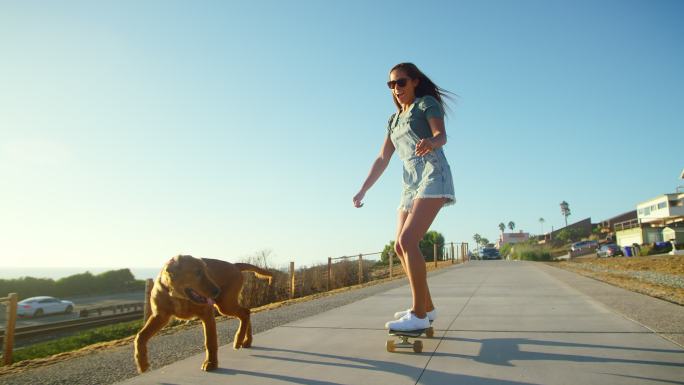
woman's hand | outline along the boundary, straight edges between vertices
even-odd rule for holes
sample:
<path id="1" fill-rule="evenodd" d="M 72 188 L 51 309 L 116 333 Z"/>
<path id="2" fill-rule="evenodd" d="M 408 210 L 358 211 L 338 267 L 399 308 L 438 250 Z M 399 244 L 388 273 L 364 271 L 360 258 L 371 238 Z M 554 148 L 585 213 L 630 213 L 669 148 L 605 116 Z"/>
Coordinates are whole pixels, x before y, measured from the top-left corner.
<path id="1" fill-rule="evenodd" d="M 356 208 L 359 208 L 363 206 L 363 205 L 362 201 L 365 195 L 365 191 L 361 190 L 353 197 L 353 203 Z"/>
<path id="2" fill-rule="evenodd" d="M 417 143 L 415 153 L 418 156 L 423 156 L 427 154 L 432 151 L 433 151 L 434 147 L 433 142 L 432 144 L 431 138 L 426 138 L 428 139 L 422 139 Z"/>

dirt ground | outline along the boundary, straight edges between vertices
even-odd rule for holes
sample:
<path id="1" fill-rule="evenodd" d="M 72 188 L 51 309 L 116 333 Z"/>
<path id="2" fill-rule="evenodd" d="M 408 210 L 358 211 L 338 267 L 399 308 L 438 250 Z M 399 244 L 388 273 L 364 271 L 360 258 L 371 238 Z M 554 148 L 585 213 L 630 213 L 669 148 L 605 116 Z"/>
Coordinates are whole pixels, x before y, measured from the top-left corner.
<path id="1" fill-rule="evenodd" d="M 684 256 L 659 255 L 659 256 L 601 258 L 593 257 L 581 257 L 568 261 L 556 262 L 552 265 L 559 267 L 630 290 L 679 304 L 684 306 Z"/>

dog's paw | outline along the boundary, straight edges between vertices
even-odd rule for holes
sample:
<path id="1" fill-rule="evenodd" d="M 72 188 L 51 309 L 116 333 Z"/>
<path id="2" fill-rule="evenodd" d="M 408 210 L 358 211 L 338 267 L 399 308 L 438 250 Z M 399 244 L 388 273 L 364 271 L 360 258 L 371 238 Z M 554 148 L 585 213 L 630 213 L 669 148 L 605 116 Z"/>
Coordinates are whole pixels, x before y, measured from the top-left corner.
<path id="1" fill-rule="evenodd" d="M 141 373 L 142 373 L 146 372 L 149 368 L 149 363 L 145 362 L 143 363 L 138 363 L 137 368 L 138 372 Z"/>
<path id="2" fill-rule="evenodd" d="M 205 371 L 210 371 L 214 370 L 218 368 L 218 362 L 204 361 L 202 365 L 201 369 Z"/>
<path id="3" fill-rule="evenodd" d="M 233 345 L 233 349 L 236 350 L 238 350 L 244 346 L 242 345 L 244 344 L 240 343 L 236 340 Z"/>

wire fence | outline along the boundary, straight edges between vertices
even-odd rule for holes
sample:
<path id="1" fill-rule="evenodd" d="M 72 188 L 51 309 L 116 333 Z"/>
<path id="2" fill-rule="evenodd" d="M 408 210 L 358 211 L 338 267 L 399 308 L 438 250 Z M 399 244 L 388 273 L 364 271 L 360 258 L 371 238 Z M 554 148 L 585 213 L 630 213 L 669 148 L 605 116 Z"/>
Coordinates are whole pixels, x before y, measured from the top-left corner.
<path id="1" fill-rule="evenodd" d="M 247 274 L 241 297 L 241 303 L 247 307 L 255 307 L 274 302 L 317 294 L 355 285 L 359 285 L 378 280 L 392 278 L 404 274 L 400 261 L 393 251 L 387 252 L 383 259 L 383 251 L 328 258 L 327 262 L 312 266 L 297 267 L 294 261 L 289 263 L 289 268 L 285 271 L 270 269 L 274 274 L 273 281 L 270 287 L 262 280 L 255 279 L 252 275 Z M 450 242 L 439 245 L 434 245 L 432 257 L 425 263 L 429 270 L 444 266 L 468 261 L 468 244 L 464 242 Z"/>

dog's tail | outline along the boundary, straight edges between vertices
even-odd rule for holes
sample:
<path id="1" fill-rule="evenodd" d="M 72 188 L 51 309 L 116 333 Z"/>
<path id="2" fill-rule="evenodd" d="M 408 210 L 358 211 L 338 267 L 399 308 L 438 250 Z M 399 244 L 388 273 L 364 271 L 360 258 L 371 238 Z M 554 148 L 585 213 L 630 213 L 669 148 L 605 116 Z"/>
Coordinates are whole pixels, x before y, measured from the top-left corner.
<path id="1" fill-rule="evenodd" d="M 254 273 L 256 277 L 260 279 L 264 279 L 268 280 L 269 286 L 272 282 L 273 274 L 267 270 L 261 268 L 250 264 L 244 263 L 235 263 L 236 267 L 241 271 L 249 271 Z"/>

